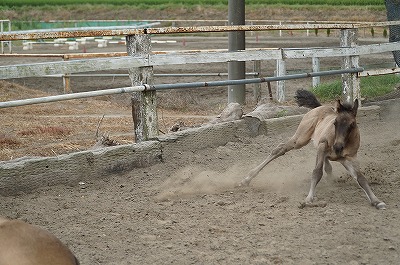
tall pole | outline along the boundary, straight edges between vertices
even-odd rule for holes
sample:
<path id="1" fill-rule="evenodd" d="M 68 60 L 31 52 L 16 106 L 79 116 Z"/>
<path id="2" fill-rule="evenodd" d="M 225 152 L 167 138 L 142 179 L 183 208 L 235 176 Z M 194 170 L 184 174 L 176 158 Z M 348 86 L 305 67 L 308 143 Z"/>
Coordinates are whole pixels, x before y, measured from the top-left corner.
<path id="1" fill-rule="evenodd" d="M 245 0 L 228 0 L 228 21 L 229 25 L 245 25 Z M 228 39 L 228 50 L 232 51 L 245 50 L 245 31 L 236 31 L 234 32 L 229 32 Z M 236 102 L 244 106 L 245 102 L 245 84 L 241 85 L 232 85 L 228 86 L 228 103 Z M 234 62 L 228 62 L 228 78 L 231 80 L 241 79 L 245 79 L 245 61 L 236 61 Z"/>

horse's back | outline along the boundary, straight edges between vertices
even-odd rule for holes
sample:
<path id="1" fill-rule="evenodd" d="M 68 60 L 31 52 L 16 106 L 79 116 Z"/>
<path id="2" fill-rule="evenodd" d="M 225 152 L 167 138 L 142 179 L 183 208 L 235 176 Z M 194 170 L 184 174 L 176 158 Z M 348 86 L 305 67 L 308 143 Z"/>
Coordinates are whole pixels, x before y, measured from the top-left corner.
<path id="1" fill-rule="evenodd" d="M 303 142 L 307 141 L 312 140 L 316 146 L 323 138 L 327 136 L 333 132 L 332 129 L 333 124 L 336 114 L 332 107 L 323 105 L 312 109 L 304 115 L 302 120 L 299 125 L 296 132 L 295 137 L 302 139 Z"/>
<path id="2" fill-rule="evenodd" d="M 18 220 L 9 220 L 0 217 L 0 265 L 12 265 L 16 264 L 21 265 L 77 265 L 78 263 L 75 257 L 69 249 L 56 237 L 43 229 Z"/>
<path id="3" fill-rule="evenodd" d="M 333 107 L 325 106 L 320 106 L 309 111 L 304 115 L 300 123 L 299 128 L 301 130 L 308 129 L 312 129 L 310 130 L 314 131 L 316 127 L 320 125 L 322 121 L 326 120 L 327 118 L 334 117 L 336 116 L 335 111 L 331 108 Z"/>

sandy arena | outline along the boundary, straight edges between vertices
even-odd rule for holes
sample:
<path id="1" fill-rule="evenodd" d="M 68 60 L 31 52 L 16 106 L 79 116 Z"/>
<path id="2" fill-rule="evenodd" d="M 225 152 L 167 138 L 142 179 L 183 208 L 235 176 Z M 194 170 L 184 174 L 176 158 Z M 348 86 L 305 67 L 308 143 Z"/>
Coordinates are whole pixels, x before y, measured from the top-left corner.
<path id="1" fill-rule="evenodd" d="M 55 234 L 72 249 L 82 264 L 325 264 L 398 264 L 400 257 L 400 210 L 399 206 L 400 174 L 399 164 L 400 148 L 399 120 L 400 102 L 396 99 L 380 103 L 380 117 L 360 117 L 361 143 L 359 158 L 362 169 L 376 195 L 387 204 L 387 210 L 380 211 L 369 205 L 364 193 L 339 164 L 333 163 L 334 179 L 324 178 L 317 187 L 317 195 L 320 207 L 300 207 L 307 194 L 316 153 L 312 145 L 289 153 L 269 164 L 247 188 L 235 188 L 236 184 L 246 175 L 249 169 L 261 162 L 276 145 L 294 134 L 291 130 L 279 135 L 273 133 L 253 138 L 240 138 L 223 146 L 194 150 L 184 150 L 171 157 L 163 157 L 164 162 L 147 168 L 136 169 L 131 172 L 100 179 L 88 179 L 77 185 L 44 187 L 30 194 L 21 193 L 16 196 L 0 197 L 1 215 L 17 218 L 42 226 Z M 18 144 L 2 146 L 1 153 L 2 161 L 24 156 L 48 156 L 90 148 L 95 142 L 95 135 L 99 119 L 106 114 L 101 126 L 101 132 L 122 143 L 131 143 L 133 138 L 130 111 L 126 97 L 106 97 L 93 99 L 0 110 L 1 129 L 0 136 L 16 140 Z M 176 108 L 164 108 L 160 111 L 161 127 L 165 132 L 176 122 L 183 121 L 189 125 L 201 124 L 216 116 L 226 104 L 226 89 L 209 89 L 171 94 L 178 100 L 193 106 L 189 111 Z M 6 95 L 18 97 L 16 90 L 39 96 L 62 92 L 61 79 L 30 78 L 16 81 L 20 85 L 1 83 Z M 79 79 L 72 80 L 72 87 L 77 91 L 129 85 L 129 79 Z M 305 46 L 334 45 L 339 41 L 332 37 L 291 43 L 294 48 L 300 43 Z M 187 72 L 226 71 L 226 65 L 217 65 L 211 68 L 187 69 L 180 65 L 175 71 Z M 288 99 L 297 88 L 309 87 L 311 80 L 288 82 Z M 390 53 L 378 58 L 372 57 L 361 63 L 391 60 Z M 264 76 L 270 76 L 275 62 L 263 64 Z M 197 48 L 198 40 L 185 39 L 186 49 Z M 292 70 L 305 68 L 303 61 L 291 66 Z M 255 107 L 250 98 L 245 112 Z M 173 79 L 162 79 L 155 82 L 166 83 Z M 161 74 L 167 69 L 154 69 Z M 220 41 L 213 48 L 227 43 Z M 50 132 L 39 128 L 53 128 Z M 376 42 L 365 38 L 365 42 Z M 161 100 L 168 101 L 168 95 Z"/>

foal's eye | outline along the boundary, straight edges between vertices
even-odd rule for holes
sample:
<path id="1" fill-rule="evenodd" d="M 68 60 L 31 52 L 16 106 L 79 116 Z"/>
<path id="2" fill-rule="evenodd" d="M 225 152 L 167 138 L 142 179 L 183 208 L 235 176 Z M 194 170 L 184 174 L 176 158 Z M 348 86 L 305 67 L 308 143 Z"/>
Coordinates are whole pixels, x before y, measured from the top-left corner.
<path id="1" fill-rule="evenodd" d="M 334 124 L 335 127 L 337 125 L 337 121 L 335 120 L 333 124 Z"/>

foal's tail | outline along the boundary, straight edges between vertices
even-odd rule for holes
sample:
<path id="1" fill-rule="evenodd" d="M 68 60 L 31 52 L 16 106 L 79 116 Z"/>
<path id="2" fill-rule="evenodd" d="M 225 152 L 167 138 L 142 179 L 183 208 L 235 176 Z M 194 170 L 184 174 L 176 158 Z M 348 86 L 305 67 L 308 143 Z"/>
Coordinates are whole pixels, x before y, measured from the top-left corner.
<path id="1" fill-rule="evenodd" d="M 305 90 L 301 89 L 296 91 L 295 99 L 298 105 L 310 108 L 315 108 L 321 106 L 321 104 L 313 93 L 307 90 Z"/>

